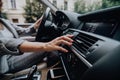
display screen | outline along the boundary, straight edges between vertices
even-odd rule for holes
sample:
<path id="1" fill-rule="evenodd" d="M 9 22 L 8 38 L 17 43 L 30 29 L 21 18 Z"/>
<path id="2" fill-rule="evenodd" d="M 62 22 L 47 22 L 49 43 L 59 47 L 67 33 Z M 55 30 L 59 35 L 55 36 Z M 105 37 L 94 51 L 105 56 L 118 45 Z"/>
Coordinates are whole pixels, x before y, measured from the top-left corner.
<path id="1" fill-rule="evenodd" d="M 105 36 L 109 37 L 113 37 L 113 35 L 116 29 L 115 23 L 104 23 L 100 22 L 102 23 L 85 23 L 82 28 L 81 30 L 94 33 Z"/>

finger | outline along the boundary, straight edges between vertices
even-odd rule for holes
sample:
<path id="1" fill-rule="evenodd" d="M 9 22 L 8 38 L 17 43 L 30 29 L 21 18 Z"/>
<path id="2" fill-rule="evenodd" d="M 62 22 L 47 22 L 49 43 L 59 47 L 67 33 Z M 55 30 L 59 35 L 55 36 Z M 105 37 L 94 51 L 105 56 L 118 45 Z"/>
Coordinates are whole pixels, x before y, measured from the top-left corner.
<path id="1" fill-rule="evenodd" d="M 75 37 L 73 35 L 67 34 L 66 36 L 70 38 Z"/>
<path id="2" fill-rule="evenodd" d="M 61 39 L 61 37 L 58 37 L 53 40 L 57 40 L 56 41 Z"/>
<path id="3" fill-rule="evenodd" d="M 67 37 L 69 36 L 63 36 L 60 38 L 70 42 L 74 42 L 73 41 L 70 37 L 72 36 Z"/>
<path id="4" fill-rule="evenodd" d="M 68 50 L 62 47 L 58 46 L 57 47 L 56 46 L 57 50 L 64 52 L 68 52 Z"/>
<path id="5" fill-rule="evenodd" d="M 72 45 L 72 42 L 70 42 L 63 40 L 59 40 L 57 43 L 57 45 L 64 44 L 70 46 Z"/>
<path id="6" fill-rule="evenodd" d="M 41 20 L 38 20 L 37 22 L 38 26 L 41 22 Z"/>
<path id="7" fill-rule="evenodd" d="M 36 22 L 36 24 L 42 23 L 41 22 L 41 21 L 43 17 L 39 18 Z"/>
<path id="8" fill-rule="evenodd" d="M 73 41 L 71 38 L 74 36 L 72 35 L 66 35 L 64 36 L 58 37 L 55 39 L 53 40 L 56 41 L 61 40 L 65 40 L 70 42 L 74 42 Z"/>

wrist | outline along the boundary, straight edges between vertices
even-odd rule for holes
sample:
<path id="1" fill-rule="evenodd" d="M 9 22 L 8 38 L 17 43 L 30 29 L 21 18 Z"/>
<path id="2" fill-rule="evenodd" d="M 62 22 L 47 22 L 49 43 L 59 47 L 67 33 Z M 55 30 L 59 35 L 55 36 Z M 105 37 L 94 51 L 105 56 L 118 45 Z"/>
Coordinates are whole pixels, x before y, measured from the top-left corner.
<path id="1" fill-rule="evenodd" d="M 48 43 L 44 43 L 43 48 L 43 50 L 49 52 L 49 48 L 47 47 L 49 47 L 49 43 L 47 42 Z"/>

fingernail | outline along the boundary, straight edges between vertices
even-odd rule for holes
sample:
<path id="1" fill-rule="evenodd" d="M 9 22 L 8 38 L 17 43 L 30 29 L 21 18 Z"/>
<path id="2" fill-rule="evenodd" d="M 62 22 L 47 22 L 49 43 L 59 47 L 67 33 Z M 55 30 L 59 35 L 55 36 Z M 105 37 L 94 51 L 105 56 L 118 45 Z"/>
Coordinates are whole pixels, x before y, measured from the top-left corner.
<path id="1" fill-rule="evenodd" d="M 73 42 L 75 40 L 70 40 Z"/>
<path id="2" fill-rule="evenodd" d="M 70 47 L 72 44 L 73 43 L 70 43 Z"/>
<path id="3" fill-rule="evenodd" d="M 69 50 L 66 50 L 66 54 L 68 51 Z"/>

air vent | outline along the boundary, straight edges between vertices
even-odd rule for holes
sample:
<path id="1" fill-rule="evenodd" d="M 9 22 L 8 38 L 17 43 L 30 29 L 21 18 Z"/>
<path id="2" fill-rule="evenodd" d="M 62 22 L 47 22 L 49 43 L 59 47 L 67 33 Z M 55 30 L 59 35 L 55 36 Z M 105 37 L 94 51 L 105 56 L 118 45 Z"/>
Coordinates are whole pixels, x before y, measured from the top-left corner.
<path id="1" fill-rule="evenodd" d="M 81 53 L 85 58 L 85 54 L 86 56 L 89 52 L 89 48 L 98 41 L 98 39 L 94 37 L 83 33 L 79 33 L 74 39 L 73 47 L 78 51 L 79 51 L 80 55 Z"/>

